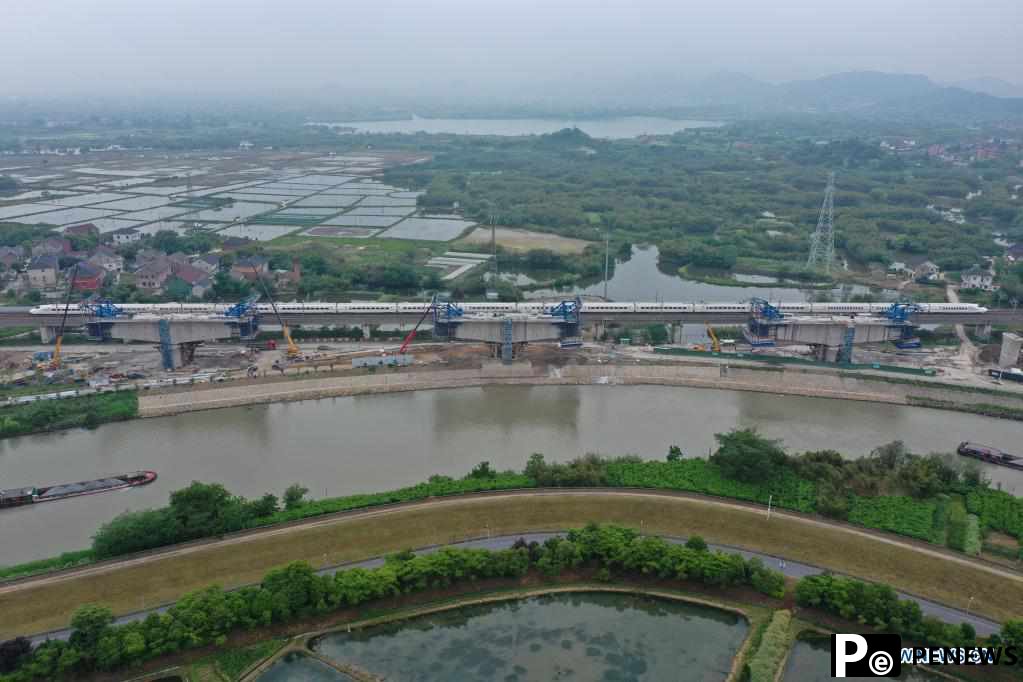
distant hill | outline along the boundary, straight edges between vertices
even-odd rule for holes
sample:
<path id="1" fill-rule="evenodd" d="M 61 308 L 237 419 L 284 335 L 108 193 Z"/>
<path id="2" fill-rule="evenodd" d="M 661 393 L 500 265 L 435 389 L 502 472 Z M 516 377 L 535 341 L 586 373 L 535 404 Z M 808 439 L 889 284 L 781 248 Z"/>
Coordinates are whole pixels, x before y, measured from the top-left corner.
<path id="1" fill-rule="evenodd" d="M 973 92 L 990 95 L 995 97 L 1010 98 L 1018 98 L 1023 97 L 1023 85 L 1012 83 L 1001 79 L 988 77 L 975 78 L 960 81 L 950 84 L 954 87 Z"/>
<path id="2" fill-rule="evenodd" d="M 815 79 L 774 84 L 759 81 L 743 74 L 723 73 L 704 80 L 689 89 L 689 100 L 696 105 L 735 108 L 749 112 L 770 113 L 810 112 L 860 115 L 868 117 L 915 117 L 931 120 L 988 120 L 1008 118 L 1023 118 L 1023 98 L 998 97 L 974 90 L 939 85 L 923 75 L 870 72 L 848 72 Z"/>

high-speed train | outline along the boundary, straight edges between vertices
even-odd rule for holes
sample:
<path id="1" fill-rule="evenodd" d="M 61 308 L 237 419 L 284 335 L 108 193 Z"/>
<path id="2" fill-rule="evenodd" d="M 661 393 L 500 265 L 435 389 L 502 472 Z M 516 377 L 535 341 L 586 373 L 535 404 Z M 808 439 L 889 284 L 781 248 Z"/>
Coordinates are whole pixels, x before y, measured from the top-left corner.
<path id="1" fill-rule="evenodd" d="M 616 313 L 753 313 L 753 304 L 748 302 L 729 303 L 657 302 L 606 302 L 583 301 L 581 310 L 583 314 Z M 423 313 L 429 308 L 430 302 L 400 302 L 394 303 L 366 302 L 332 303 L 328 302 L 278 303 L 277 308 L 283 314 L 341 314 L 360 315 L 410 313 Z M 810 303 L 782 302 L 773 305 L 783 312 L 844 315 L 864 313 L 884 313 L 892 304 L 883 302 L 859 303 Z M 125 303 L 116 306 L 128 314 L 146 313 L 160 315 L 185 314 L 221 314 L 231 307 L 227 304 L 201 303 L 167 303 L 145 304 Z M 461 302 L 454 304 L 467 313 L 516 313 L 549 314 L 557 303 L 536 301 L 515 302 Z M 932 314 L 979 314 L 987 312 L 987 308 L 969 303 L 918 303 L 920 312 Z M 63 315 L 64 304 L 44 304 L 31 309 L 31 315 Z M 89 314 L 89 309 L 73 303 L 68 310 L 70 315 Z M 270 303 L 260 303 L 255 306 L 260 315 L 273 315 Z"/>

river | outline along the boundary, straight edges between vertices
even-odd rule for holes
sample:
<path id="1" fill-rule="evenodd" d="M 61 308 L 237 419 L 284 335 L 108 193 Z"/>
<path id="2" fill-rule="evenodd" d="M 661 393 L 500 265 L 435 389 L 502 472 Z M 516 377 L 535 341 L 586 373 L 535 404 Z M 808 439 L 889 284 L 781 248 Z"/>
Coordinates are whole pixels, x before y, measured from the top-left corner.
<path id="1" fill-rule="evenodd" d="M 756 426 L 794 451 L 831 448 L 856 458 L 878 445 L 902 438 L 914 452 L 951 451 L 963 439 L 1018 451 L 1019 423 L 959 413 L 893 405 L 693 388 L 650 386 L 495 386 L 338 398 L 227 409 L 104 425 L 93 431 L 79 430 L 0 440 L 0 487 L 67 482 L 140 469 L 156 469 L 160 479 L 146 487 L 0 511 L 0 565 L 13 564 L 87 547 L 94 529 L 121 511 L 166 505 L 169 493 L 195 480 L 223 482 L 232 492 L 251 497 L 270 491 L 279 495 L 293 481 L 307 486 L 315 497 L 385 490 L 416 483 L 434 474 L 463 475 L 483 459 L 500 469 L 522 469 L 531 452 L 544 452 L 550 460 L 564 460 L 590 452 L 662 458 L 673 443 L 689 455 L 706 456 L 714 444 L 713 434 L 739 426 Z M 1023 495 L 1023 473 L 988 465 L 987 474 L 1010 492 Z"/>
<path id="2" fill-rule="evenodd" d="M 686 120 L 641 116 L 589 119 L 533 118 L 499 119 L 470 119 L 426 118 L 414 117 L 410 119 L 381 121 L 363 121 L 319 124 L 333 127 L 352 128 L 361 133 L 397 133 L 410 134 L 422 132 L 436 134 L 515 136 L 548 134 L 567 128 L 578 128 L 591 137 L 609 139 L 624 139 L 647 135 L 667 135 L 691 128 L 720 127 L 722 123 L 710 121 Z"/>

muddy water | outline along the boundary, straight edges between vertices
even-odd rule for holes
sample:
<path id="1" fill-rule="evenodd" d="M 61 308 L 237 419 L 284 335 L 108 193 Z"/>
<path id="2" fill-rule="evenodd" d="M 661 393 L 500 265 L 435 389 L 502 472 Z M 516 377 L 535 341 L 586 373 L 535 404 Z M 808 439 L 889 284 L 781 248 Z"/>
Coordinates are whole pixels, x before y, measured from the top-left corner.
<path id="1" fill-rule="evenodd" d="M 661 458 L 674 443 L 690 455 L 706 456 L 714 443 L 714 434 L 740 426 L 757 426 L 769 437 L 782 439 L 791 451 L 831 448 L 856 458 L 881 444 L 902 438 L 914 452 L 951 451 L 962 439 L 981 442 L 1013 452 L 1019 450 L 1020 423 L 951 412 L 879 404 L 691 388 L 648 386 L 496 386 L 329 399 L 228 409 L 105 425 L 93 431 L 80 430 L 0 441 L 0 488 L 68 482 L 139 469 L 157 470 L 160 479 L 146 487 L 0 511 L 0 565 L 14 564 L 86 547 L 96 527 L 123 511 L 164 505 L 170 492 L 196 480 L 222 482 L 235 493 L 253 497 L 269 491 L 279 494 L 292 482 L 303 483 L 314 497 L 383 490 L 420 482 L 433 474 L 462 475 L 483 459 L 500 469 L 521 469 L 532 452 L 544 452 L 550 460 L 564 460 L 590 452 Z M 1023 473 L 989 466 L 986 473 L 1007 490 L 1023 495 Z"/>

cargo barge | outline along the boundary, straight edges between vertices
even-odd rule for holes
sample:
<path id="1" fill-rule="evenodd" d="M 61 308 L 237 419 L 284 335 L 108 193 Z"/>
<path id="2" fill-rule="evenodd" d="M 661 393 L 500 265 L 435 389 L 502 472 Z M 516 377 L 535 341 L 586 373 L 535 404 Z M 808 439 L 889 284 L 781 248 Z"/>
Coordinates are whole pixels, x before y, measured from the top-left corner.
<path id="1" fill-rule="evenodd" d="M 962 456 L 974 458 L 985 462 L 1018 470 L 1023 470 L 1023 458 L 1005 453 L 995 448 L 968 442 L 962 442 L 957 449 L 957 453 Z"/>
<path id="2" fill-rule="evenodd" d="M 149 484 L 158 478 L 156 472 L 146 470 L 117 475 L 87 481 L 39 487 L 29 487 L 0 490 L 0 509 L 27 505 L 101 493 Z"/>

